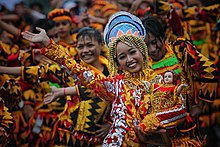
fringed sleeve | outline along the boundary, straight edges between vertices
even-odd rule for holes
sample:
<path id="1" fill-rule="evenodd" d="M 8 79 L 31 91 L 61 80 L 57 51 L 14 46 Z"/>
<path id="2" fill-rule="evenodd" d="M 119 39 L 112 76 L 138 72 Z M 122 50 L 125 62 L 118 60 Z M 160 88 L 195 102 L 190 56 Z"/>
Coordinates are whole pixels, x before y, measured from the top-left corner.
<path id="1" fill-rule="evenodd" d="M 191 86 L 195 80 L 195 79 L 199 81 L 201 83 L 199 91 L 199 98 L 205 101 L 209 102 L 213 102 L 213 101 L 216 97 L 216 92 L 218 84 L 219 78 L 218 72 L 213 62 L 209 61 L 209 59 L 205 57 L 205 56 L 198 52 L 190 42 L 185 40 L 181 38 L 179 38 L 174 44 L 173 48 L 175 53 L 176 53 L 178 59 L 182 65 L 183 70 L 185 73 L 186 77 L 189 81 Z"/>

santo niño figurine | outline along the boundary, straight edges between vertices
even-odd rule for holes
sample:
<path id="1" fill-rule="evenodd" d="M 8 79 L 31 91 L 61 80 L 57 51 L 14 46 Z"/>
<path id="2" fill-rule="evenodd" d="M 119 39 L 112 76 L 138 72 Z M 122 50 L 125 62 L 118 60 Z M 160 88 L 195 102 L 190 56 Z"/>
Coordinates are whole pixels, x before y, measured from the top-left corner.
<path id="1" fill-rule="evenodd" d="M 169 109 L 170 107 L 174 107 L 178 105 L 182 105 L 182 103 L 183 101 L 181 96 L 180 95 L 181 91 L 188 85 L 184 84 L 179 84 L 178 86 L 178 80 L 176 75 L 173 71 L 167 70 L 163 75 L 163 83 L 161 84 L 154 84 L 154 89 L 153 91 L 154 97 L 152 101 L 153 109 L 155 112 L 159 112 L 163 110 Z"/>

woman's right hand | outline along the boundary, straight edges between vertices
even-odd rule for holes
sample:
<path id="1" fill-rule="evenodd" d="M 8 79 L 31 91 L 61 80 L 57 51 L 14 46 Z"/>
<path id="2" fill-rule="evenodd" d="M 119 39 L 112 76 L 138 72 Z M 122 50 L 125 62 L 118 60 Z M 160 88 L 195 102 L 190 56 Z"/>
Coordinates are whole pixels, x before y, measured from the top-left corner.
<path id="1" fill-rule="evenodd" d="M 170 138 L 167 136 L 166 129 L 160 129 L 154 133 L 151 133 L 147 134 L 143 132 L 139 126 L 136 126 L 134 129 L 137 136 L 140 142 L 140 144 L 145 144 L 160 145 L 170 146 Z"/>
<path id="2" fill-rule="evenodd" d="M 45 46 L 49 45 L 50 41 L 50 39 L 47 35 L 45 30 L 38 27 L 36 27 L 36 31 L 37 29 L 40 33 L 39 34 L 35 34 L 31 32 L 27 31 L 21 33 L 21 34 L 23 37 L 23 38 L 35 43 L 41 43 Z"/>
<path id="3" fill-rule="evenodd" d="M 96 136 L 98 137 L 105 138 L 105 137 L 108 133 L 110 129 L 111 125 L 112 124 L 106 123 L 105 123 L 101 125 L 100 124 L 96 124 L 97 128 L 98 126 L 99 128 L 96 132 Z"/>

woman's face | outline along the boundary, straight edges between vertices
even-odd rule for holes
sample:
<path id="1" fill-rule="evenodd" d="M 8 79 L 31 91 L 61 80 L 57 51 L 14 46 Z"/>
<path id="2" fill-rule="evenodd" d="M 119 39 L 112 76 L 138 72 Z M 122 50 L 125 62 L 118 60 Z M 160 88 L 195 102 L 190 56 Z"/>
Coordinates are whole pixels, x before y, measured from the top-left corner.
<path id="1" fill-rule="evenodd" d="M 127 42 L 126 43 L 120 42 L 119 42 L 116 47 L 116 52 L 117 50 L 116 56 L 117 54 L 117 59 L 119 66 L 123 69 L 121 70 L 127 71 L 131 73 L 136 73 L 142 70 L 143 70 L 144 66 L 144 61 L 143 56 L 139 49 Z"/>
<path id="2" fill-rule="evenodd" d="M 79 38 L 77 43 L 78 53 L 81 59 L 88 64 L 94 65 L 98 60 L 99 62 L 99 57 L 101 53 L 101 50 L 103 46 L 103 44 L 98 43 L 98 41 L 93 38 L 91 38 L 87 36 L 83 37 L 81 37 Z"/>
<path id="3" fill-rule="evenodd" d="M 161 60 L 164 56 L 166 52 L 165 49 L 164 44 L 162 39 L 158 38 L 157 38 L 153 35 L 150 33 L 146 36 L 145 41 L 148 48 L 148 53 L 150 57 L 151 57 L 153 61 L 157 61 Z"/>
<path id="4" fill-rule="evenodd" d="M 69 35 L 71 30 L 71 23 L 67 20 L 56 20 L 56 25 L 58 32 L 58 34 L 60 38 L 63 38 Z"/>

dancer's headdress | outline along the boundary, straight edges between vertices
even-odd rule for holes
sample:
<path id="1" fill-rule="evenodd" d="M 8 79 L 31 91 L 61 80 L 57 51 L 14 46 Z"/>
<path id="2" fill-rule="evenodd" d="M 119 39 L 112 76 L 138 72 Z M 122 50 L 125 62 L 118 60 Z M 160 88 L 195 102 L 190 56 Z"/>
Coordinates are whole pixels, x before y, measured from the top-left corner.
<path id="1" fill-rule="evenodd" d="M 124 42 L 128 42 L 134 45 L 139 49 L 143 55 L 145 59 L 146 63 L 145 65 L 147 66 L 147 57 L 148 59 L 147 47 L 144 42 L 144 39 L 146 35 L 146 32 L 144 27 L 140 19 L 137 17 L 129 13 L 124 11 L 120 11 L 120 12 L 113 14 L 110 18 L 105 28 L 104 33 L 104 39 L 105 43 L 109 49 L 109 53 L 110 73 L 113 75 L 117 73 L 118 71 L 118 66 L 116 56 L 116 47 L 118 42 L 120 41 Z"/>
<path id="2" fill-rule="evenodd" d="M 72 22 L 71 15 L 69 11 L 70 10 L 64 9 L 60 9 L 56 8 L 58 9 L 54 9 L 48 13 L 48 18 L 55 21 L 58 20 L 67 20 L 71 22 Z"/>

